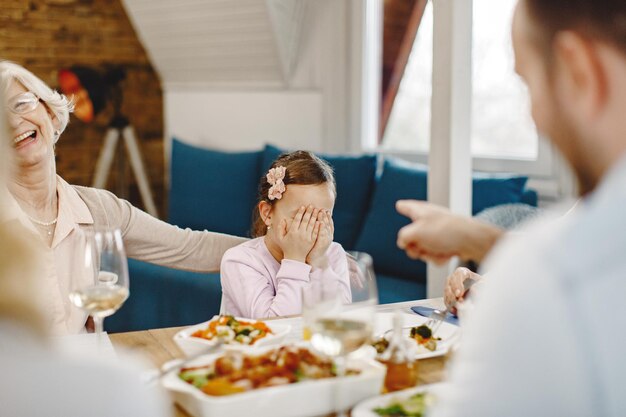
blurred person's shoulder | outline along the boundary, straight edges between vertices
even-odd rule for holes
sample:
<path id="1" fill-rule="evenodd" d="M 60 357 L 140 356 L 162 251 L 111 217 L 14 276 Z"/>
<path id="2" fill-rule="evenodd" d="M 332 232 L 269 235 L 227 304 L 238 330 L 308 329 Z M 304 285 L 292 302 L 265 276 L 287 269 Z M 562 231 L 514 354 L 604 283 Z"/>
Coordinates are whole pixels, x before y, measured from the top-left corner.
<path id="1" fill-rule="evenodd" d="M 4 413 L 16 417 L 42 415 L 73 417 L 88 415 L 95 417 L 149 415 L 159 417 L 166 416 L 169 406 L 166 400 L 166 396 L 159 387 L 148 387 L 141 382 L 137 367 L 132 363 L 124 360 L 101 362 L 90 359 L 65 356 L 54 350 L 24 328 L 5 321 L 0 321 L 0 341 L 3 346 L 0 358 L 0 368 L 4 370 L 0 375 L 0 385 L 7 388 L 0 391 L 0 401 Z"/>

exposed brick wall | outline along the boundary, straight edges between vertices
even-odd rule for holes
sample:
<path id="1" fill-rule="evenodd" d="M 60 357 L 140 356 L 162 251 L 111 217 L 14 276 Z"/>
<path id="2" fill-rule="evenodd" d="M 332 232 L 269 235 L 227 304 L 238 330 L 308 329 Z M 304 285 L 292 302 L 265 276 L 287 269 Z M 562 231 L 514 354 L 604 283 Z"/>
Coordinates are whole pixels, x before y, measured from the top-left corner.
<path id="1" fill-rule="evenodd" d="M 11 60 L 25 66 L 53 87 L 57 86 L 57 69 L 77 65 L 97 67 L 104 65 L 124 65 L 127 69 L 123 110 L 135 128 L 160 216 L 164 216 L 163 104 L 160 81 L 151 64 L 130 23 L 120 0 L 0 0 L 0 58 Z M 86 124 L 73 117 L 57 145 L 57 172 L 72 184 L 87 185 L 91 183 L 96 162 L 111 113 L 111 109 L 107 108 L 90 124 Z M 128 197 L 133 204 L 143 208 L 129 165 L 127 164 L 124 181 L 128 186 Z M 116 173 L 112 172 L 107 187 L 118 194 Z"/>

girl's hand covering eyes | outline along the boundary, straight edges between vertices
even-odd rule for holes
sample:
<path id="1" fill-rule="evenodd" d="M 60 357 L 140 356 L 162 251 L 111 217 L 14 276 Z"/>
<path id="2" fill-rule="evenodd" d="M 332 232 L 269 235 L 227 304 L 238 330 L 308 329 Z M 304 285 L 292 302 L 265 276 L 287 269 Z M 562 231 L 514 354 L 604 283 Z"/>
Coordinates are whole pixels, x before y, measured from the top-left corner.
<path id="1" fill-rule="evenodd" d="M 330 213 L 326 210 L 320 210 L 317 217 L 317 220 L 320 225 L 318 235 L 314 245 L 306 258 L 306 263 L 319 268 L 325 268 L 327 265 L 326 253 L 334 238 L 334 224 Z"/>
<path id="2" fill-rule="evenodd" d="M 277 236 L 277 242 L 284 254 L 284 258 L 298 261 L 305 262 L 309 253 L 317 240 L 320 229 L 320 225 L 317 220 L 320 210 L 310 205 L 300 207 L 293 220 L 288 224 L 287 220 L 283 219 L 280 224 Z"/>

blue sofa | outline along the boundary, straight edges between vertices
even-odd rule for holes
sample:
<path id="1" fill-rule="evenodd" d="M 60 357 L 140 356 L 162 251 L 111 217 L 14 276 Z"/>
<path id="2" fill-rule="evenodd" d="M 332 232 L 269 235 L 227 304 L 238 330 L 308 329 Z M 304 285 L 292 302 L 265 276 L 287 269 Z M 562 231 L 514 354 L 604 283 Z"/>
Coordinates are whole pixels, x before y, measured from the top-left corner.
<path id="1" fill-rule="evenodd" d="M 334 211 L 335 239 L 347 249 L 367 252 L 372 255 L 377 276 L 380 303 L 386 303 L 421 298 L 426 294 L 426 269 L 424 263 L 409 259 L 395 245 L 397 231 L 410 221 L 395 212 L 395 203 L 399 198 L 425 200 L 427 195 L 427 168 L 422 165 L 408 163 L 398 159 L 373 155 L 347 156 L 320 155 L 334 167 L 338 195 Z M 169 197 L 169 221 L 181 227 L 210 230 L 248 237 L 259 179 L 266 173 L 270 164 L 284 150 L 270 145 L 259 151 L 231 153 L 200 149 L 174 139 L 171 162 L 171 189 Z M 200 274 L 166 268 L 129 259 L 131 297 L 117 314 L 106 321 L 107 331 L 125 331 L 191 324 L 205 320 L 218 312 L 221 294 L 219 274 Z M 484 209 L 502 204 L 523 202 L 536 207 L 538 194 L 525 188 L 527 177 L 510 175 L 492 176 L 475 174 L 473 181 L 473 213 L 477 214 Z"/>

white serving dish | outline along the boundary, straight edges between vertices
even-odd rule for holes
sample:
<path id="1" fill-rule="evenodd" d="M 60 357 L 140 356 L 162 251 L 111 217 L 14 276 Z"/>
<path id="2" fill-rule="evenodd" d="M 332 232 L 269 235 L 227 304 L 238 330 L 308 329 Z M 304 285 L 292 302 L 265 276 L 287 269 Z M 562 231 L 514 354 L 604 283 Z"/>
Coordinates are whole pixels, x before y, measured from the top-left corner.
<path id="1" fill-rule="evenodd" d="M 217 343 L 217 340 L 209 340 L 191 336 L 195 331 L 206 329 L 209 322 L 216 320 L 220 316 L 214 316 L 211 320 L 183 329 L 174 335 L 173 339 L 179 347 L 188 357 L 202 352 Z M 269 346 L 280 345 L 291 330 L 291 326 L 283 324 L 272 323 L 272 321 L 264 321 L 267 326 L 272 330 L 273 334 L 269 334 L 252 345 L 245 345 L 234 341 L 231 343 L 223 345 L 224 349 L 243 350 L 252 350 Z M 237 320 L 249 322 L 257 322 L 257 320 L 235 317 Z"/>
<path id="2" fill-rule="evenodd" d="M 375 360 L 367 359 L 354 359 L 348 361 L 348 367 L 361 370 L 361 374 L 340 378 L 332 378 L 310 381 L 305 381 L 287 385 L 264 388 L 233 395 L 216 397 L 207 395 L 178 377 L 178 370 L 169 373 L 162 380 L 163 386 L 170 391 L 175 401 L 194 417 L 309 417 L 325 415 L 333 412 L 338 404 L 345 410 L 363 400 L 379 394 L 382 388 L 386 370 L 384 366 Z M 207 365 L 216 360 L 219 353 L 202 357 L 186 365 L 186 367 Z M 261 354 L 277 346 L 258 349 L 253 353 Z"/>
<path id="3" fill-rule="evenodd" d="M 434 393 L 436 398 L 436 392 L 445 384 L 438 383 L 434 384 L 424 385 L 382 395 L 377 396 L 363 401 L 356 405 L 351 412 L 351 417 L 380 417 L 380 415 L 375 412 L 374 409 L 388 407 L 392 402 L 405 400 L 415 394 L 425 392 Z"/>

